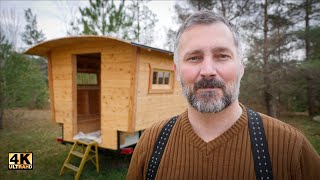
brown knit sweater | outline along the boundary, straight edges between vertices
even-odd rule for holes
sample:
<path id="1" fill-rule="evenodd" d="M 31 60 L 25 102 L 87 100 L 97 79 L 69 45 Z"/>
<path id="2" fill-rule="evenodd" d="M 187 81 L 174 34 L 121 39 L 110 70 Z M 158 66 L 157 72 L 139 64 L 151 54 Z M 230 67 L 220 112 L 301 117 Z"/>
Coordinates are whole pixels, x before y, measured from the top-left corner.
<path id="1" fill-rule="evenodd" d="M 255 179 L 254 164 L 251 149 L 246 110 L 243 107 L 243 112 L 241 116 L 232 127 L 213 140 L 207 143 L 200 138 L 193 130 L 191 124 L 189 123 L 187 110 L 181 114 L 174 127 L 169 139 L 157 172 L 156 179 L 171 180 L 179 180 L 226 179 Z M 320 179 L 320 157 L 300 131 L 280 121 L 262 114 L 260 114 L 263 120 L 275 180 L 276 179 Z M 142 180 L 146 178 L 146 172 L 150 157 L 156 140 L 161 129 L 168 120 L 157 123 L 144 132 L 135 149 L 127 175 L 127 179 L 132 180 Z"/>

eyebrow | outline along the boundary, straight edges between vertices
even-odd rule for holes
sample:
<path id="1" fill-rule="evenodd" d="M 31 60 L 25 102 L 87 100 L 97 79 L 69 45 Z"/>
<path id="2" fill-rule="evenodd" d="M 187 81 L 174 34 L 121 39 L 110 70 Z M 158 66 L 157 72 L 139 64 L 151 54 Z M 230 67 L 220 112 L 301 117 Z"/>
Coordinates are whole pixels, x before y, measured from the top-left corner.
<path id="1" fill-rule="evenodd" d="M 194 54 L 198 54 L 203 53 L 203 51 L 198 49 L 194 50 L 193 50 L 186 52 L 185 56 L 191 55 Z"/>
<path id="2" fill-rule="evenodd" d="M 202 50 L 196 49 L 197 50 L 192 50 L 187 52 L 183 55 L 182 60 L 186 60 L 187 57 L 195 54 L 201 54 L 204 52 Z"/>

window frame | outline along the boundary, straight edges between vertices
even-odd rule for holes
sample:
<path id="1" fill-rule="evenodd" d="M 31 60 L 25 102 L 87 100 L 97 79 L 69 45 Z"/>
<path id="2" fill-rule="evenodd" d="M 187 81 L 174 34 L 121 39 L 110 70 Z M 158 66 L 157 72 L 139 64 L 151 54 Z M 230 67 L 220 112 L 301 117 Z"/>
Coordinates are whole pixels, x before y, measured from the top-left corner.
<path id="1" fill-rule="evenodd" d="M 173 67 L 169 68 L 168 66 L 155 65 L 149 64 L 150 69 L 149 80 L 149 88 L 148 92 L 149 94 L 162 93 L 173 93 L 174 89 L 174 80 L 175 76 L 174 72 Z M 169 83 L 167 84 L 153 84 L 153 75 L 155 71 L 160 72 L 169 72 Z M 163 76 L 163 78 L 163 83 L 165 80 Z"/>

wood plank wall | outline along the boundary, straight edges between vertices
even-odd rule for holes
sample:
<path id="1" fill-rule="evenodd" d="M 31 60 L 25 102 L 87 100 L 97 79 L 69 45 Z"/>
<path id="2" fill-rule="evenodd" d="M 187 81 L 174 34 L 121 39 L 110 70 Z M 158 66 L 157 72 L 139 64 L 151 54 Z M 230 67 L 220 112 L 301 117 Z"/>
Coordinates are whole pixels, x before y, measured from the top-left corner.
<path id="1" fill-rule="evenodd" d="M 52 70 L 52 60 L 51 53 L 49 53 L 47 54 L 48 66 L 48 82 L 50 94 L 50 107 L 51 115 L 51 119 L 54 123 L 56 120 L 55 121 L 55 116 L 54 99 L 53 83 Z"/>
<path id="2" fill-rule="evenodd" d="M 117 130 L 122 131 L 128 131 L 128 123 L 130 100 L 130 86 L 133 74 L 135 73 L 133 64 L 135 60 L 135 47 L 124 43 L 113 40 L 107 41 L 103 41 L 87 42 L 79 44 L 61 47 L 52 50 L 51 54 L 52 66 L 52 73 L 54 97 L 55 119 L 57 123 L 64 123 L 64 139 L 67 141 L 72 141 L 73 136 L 78 133 L 74 129 L 74 124 L 73 112 L 76 107 L 73 106 L 73 90 L 72 83 L 76 79 L 72 77 L 72 55 L 90 53 L 101 53 L 101 120 L 102 142 L 99 146 L 111 149 L 117 149 Z"/>
<path id="3" fill-rule="evenodd" d="M 63 136 L 66 141 L 72 141 L 73 135 L 73 115 L 72 86 L 72 58 L 71 54 L 64 53 L 59 51 L 59 52 L 52 51 L 51 55 L 52 73 L 52 81 L 54 101 L 55 117 L 55 121 L 58 123 L 63 123 L 63 132 L 64 132 Z"/>
<path id="4" fill-rule="evenodd" d="M 104 134 L 102 134 L 102 146 L 107 146 L 112 149 L 117 149 L 117 130 L 122 131 L 127 131 L 128 128 L 130 101 L 131 81 L 133 81 L 134 68 L 135 56 L 135 48 L 130 45 L 122 43 L 118 43 L 117 45 L 110 46 L 102 51 L 101 78 L 101 120 L 101 129 Z"/>
<path id="5" fill-rule="evenodd" d="M 179 83 L 174 76 L 174 91 L 171 93 L 154 93 L 150 94 L 148 93 L 150 73 L 150 66 L 164 68 L 173 70 L 173 57 L 169 55 L 162 53 L 154 51 L 141 50 L 140 59 L 139 71 L 138 92 L 137 103 L 136 120 L 136 124 L 135 131 L 142 130 L 149 127 L 157 121 L 159 121 L 167 119 L 183 112 L 186 108 L 186 103 L 181 92 L 180 81 Z"/>

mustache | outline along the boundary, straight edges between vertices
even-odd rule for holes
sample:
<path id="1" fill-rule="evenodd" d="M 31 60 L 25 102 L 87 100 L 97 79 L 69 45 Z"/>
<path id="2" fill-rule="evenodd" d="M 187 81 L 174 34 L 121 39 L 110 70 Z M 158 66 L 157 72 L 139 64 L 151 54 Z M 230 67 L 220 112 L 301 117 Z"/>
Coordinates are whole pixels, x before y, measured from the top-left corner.
<path id="1" fill-rule="evenodd" d="M 225 89 L 225 83 L 216 79 L 209 79 L 209 80 L 204 78 L 200 80 L 194 84 L 194 91 L 195 91 L 201 88 L 218 88 Z"/>

